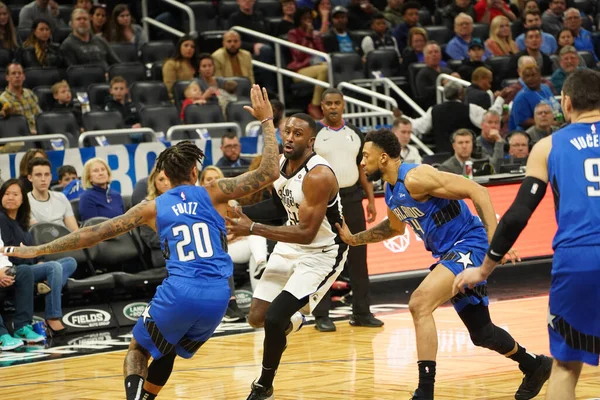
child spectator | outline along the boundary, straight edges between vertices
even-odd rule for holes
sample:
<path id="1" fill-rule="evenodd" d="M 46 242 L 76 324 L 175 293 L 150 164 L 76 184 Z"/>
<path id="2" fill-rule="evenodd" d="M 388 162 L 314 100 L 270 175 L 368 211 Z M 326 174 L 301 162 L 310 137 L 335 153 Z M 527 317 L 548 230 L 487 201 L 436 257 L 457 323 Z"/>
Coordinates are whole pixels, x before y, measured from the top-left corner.
<path id="1" fill-rule="evenodd" d="M 238 84 L 236 81 L 230 80 L 225 80 L 223 84 L 223 90 L 219 90 L 217 94 L 218 101 L 219 105 L 222 109 L 223 114 L 226 118 L 226 110 L 227 106 L 230 102 L 234 102 L 238 100 L 236 93 L 236 91 Z"/>
<path id="2" fill-rule="evenodd" d="M 199 84 L 197 81 L 192 81 L 186 88 L 184 92 L 185 99 L 182 103 L 181 107 L 180 118 L 183 122 L 184 118 L 184 112 L 186 107 L 192 104 L 206 104 L 207 101 L 203 98 L 203 94 Z"/>
<path id="3" fill-rule="evenodd" d="M 105 104 L 105 111 L 118 111 L 123 117 L 124 124 L 128 127 L 133 128 L 141 128 L 140 119 L 138 112 L 132 101 L 128 97 L 129 94 L 127 81 L 122 76 L 115 76 L 110 82 L 110 94 L 107 98 Z"/>
<path id="4" fill-rule="evenodd" d="M 74 167 L 70 165 L 64 165 L 59 168 L 58 171 L 59 180 L 58 183 L 63 189 L 63 193 L 67 198 L 70 201 L 78 198 L 84 190 L 80 179 L 78 178 L 77 173 Z"/>
<path id="5" fill-rule="evenodd" d="M 82 114 L 81 105 L 78 100 L 72 98 L 72 92 L 66 80 L 55 83 L 52 87 L 52 93 L 55 101 L 52 107 L 52 111 L 67 112 L 71 112 L 75 117 L 79 127 L 82 128 Z"/>

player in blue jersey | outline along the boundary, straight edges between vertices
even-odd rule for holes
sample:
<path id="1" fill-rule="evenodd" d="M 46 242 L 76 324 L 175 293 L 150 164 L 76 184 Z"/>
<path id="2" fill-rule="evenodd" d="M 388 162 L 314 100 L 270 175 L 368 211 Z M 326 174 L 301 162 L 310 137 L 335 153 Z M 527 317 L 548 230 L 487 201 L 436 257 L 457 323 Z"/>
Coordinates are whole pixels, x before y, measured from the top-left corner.
<path id="1" fill-rule="evenodd" d="M 159 233 L 169 275 L 158 288 L 154 297 L 133 329 L 133 336 L 124 364 L 125 387 L 128 400 L 153 400 L 169 378 L 176 355 L 189 359 L 210 338 L 225 313 L 230 296 L 228 279 L 233 269 L 232 262 L 227 253 L 226 225 L 222 216 L 226 213 L 228 200 L 239 198 L 255 192 L 275 181 L 279 176 L 279 158 L 271 105 L 266 90 L 254 85 L 251 91 L 252 107 L 246 107 L 262 124 L 264 135 L 264 156 L 258 168 L 234 178 L 219 179 L 204 187 L 195 186 L 198 176 L 198 165 L 203 159 L 203 152 L 192 142 L 181 142 L 161 152 L 156 163 L 156 169 L 164 172 L 173 187 L 155 200 L 141 203 L 122 215 L 95 226 L 84 228 L 47 244 L 33 247 L 8 247 L 0 250 L 12 256 L 27 258 L 88 247 L 127 232 L 143 224 L 150 226 Z M 148 368 L 149 357 L 153 360 Z"/>
<path id="2" fill-rule="evenodd" d="M 558 228 L 553 241 L 552 281 L 549 298 L 548 327 L 551 353 L 555 359 L 545 399 L 556 400 L 575 400 L 575 388 L 583 363 L 598 366 L 600 350 L 600 127 L 600 73 L 592 70 L 580 70 L 569 75 L 562 89 L 562 109 L 567 119 L 571 124 L 538 142 L 530 154 L 527 165 L 527 173 L 515 200 L 500 222 L 481 268 L 466 271 L 456 277 L 455 286 L 463 292 L 466 285 L 471 287 L 489 276 L 505 253 L 514 243 L 544 196 L 549 181 L 553 190 Z"/>
<path id="3" fill-rule="evenodd" d="M 382 129 L 366 134 L 361 165 L 370 180 L 382 179 L 386 182 L 385 199 L 388 208 L 388 218 L 368 230 L 353 235 L 345 224 L 338 228 L 343 241 L 353 246 L 382 241 L 404 233 L 406 224 L 410 225 L 438 261 L 430 267 L 431 271 L 411 296 L 408 307 L 412 315 L 416 333 L 419 376 L 419 385 L 413 396 L 414 400 L 433 400 L 438 341 L 433 311 L 450 299 L 467 329 L 474 344 L 497 352 L 517 362 L 525 376 L 515 395 L 516 399 L 530 399 L 536 396 L 549 376 L 552 362 L 548 357 L 530 354 L 513 339 L 510 334 L 492 323 L 488 308 L 487 286 L 484 282 L 463 293 L 453 294 L 454 278 L 463 270 L 480 264 L 496 227 L 496 217 L 487 189 L 461 176 L 438 171 L 429 165 L 402 164 L 398 139 L 390 130 Z M 463 199 L 472 199 L 481 220 L 472 214 Z M 517 258 L 515 253 L 511 252 L 510 258 Z"/>

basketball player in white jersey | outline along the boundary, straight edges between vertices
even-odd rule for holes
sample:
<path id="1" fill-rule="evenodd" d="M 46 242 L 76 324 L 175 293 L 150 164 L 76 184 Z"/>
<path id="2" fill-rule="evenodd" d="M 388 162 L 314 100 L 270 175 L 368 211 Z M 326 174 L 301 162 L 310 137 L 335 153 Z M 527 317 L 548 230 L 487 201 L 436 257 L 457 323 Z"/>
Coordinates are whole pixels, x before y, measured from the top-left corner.
<path id="1" fill-rule="evenodd" d="M 283 155 L 280 160 L 280 178 L 274 182 L 274 194 L 272 199 L 244 208 L 242 213 L 238 208 L 234 212 L 235 218 L 228 218 L 228 231 L 236 236 L 259 235 L 278 242 L 267 264 L 265 271 L 254 292 L 248 322 L 255 328 L 264 327 L 265 333 L 262 373 L 259 379 L 251 384 L 251 392 L 247 400 L 264 400 L 273 398 L 273 380 L 286 344 L 286 335 L 299 329 L 304 319 L 298 311 L 308 304 L 312 311 L 326 293 L 342 270 L 348 253 L 348 247 L 339 237 L 334 223 L 342 220 L 342 211 L 337 178 L 325 159 L 313 152 L 313 145 L 316 134 L 316 124 L 310 116 L 305 114 L 295 114 L 288 119 L 282 133 Z M 285 226 L 269 226 L 250 220 L 272 219 L 277 215 L 288 216 Z"/>

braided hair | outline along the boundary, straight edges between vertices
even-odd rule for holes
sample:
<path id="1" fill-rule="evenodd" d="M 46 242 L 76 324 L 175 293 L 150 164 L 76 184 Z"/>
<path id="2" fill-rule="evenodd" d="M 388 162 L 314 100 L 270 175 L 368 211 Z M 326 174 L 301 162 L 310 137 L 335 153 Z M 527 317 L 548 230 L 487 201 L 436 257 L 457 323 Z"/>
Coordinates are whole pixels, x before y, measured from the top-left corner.
<path id="1" fill-rule="evenodd" d="M 192 142 L 188 141 L 183 141 L 164 150 L 158 157 L 156 161 L 156 171 L 165 171 L 165 174 L 169 179 L 173 187 L 191 181 L 191 171 L 198 163 L 202 164 L 204 157 L 204 152 Z"/>

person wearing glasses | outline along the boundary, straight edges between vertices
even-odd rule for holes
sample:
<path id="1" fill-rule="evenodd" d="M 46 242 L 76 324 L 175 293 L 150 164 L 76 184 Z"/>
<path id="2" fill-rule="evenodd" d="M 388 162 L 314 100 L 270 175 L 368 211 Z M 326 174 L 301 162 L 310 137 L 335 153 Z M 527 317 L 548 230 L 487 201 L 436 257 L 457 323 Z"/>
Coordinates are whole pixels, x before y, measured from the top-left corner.
<path id="1" fill-rule="evenodd" d="M 239 139 L 235 133 L 228 133 L 222 137 L 221 142 L 221 146 L 220 148 L 223 154 L 223 156 L 217 161 L 216 166 L 220 168 L 246 167 L 250 165 L 250 161 L 246 159 L 240 157 L 241 151 L 241 145 Z"/>
<path id="2" fill-rule="evenodd" d="M 111 176 L 111 171 L 106 161 L 100 158 L 92 158 L 85 163 L 82 179 L 83 186 L 85 190 L 80 196 L 79 209 L 81 220 L 83 222 L 94 217 L 103 217 L 112 218 L 124 214 L 124 204 L 120 193 L 110 188 Z"/>

